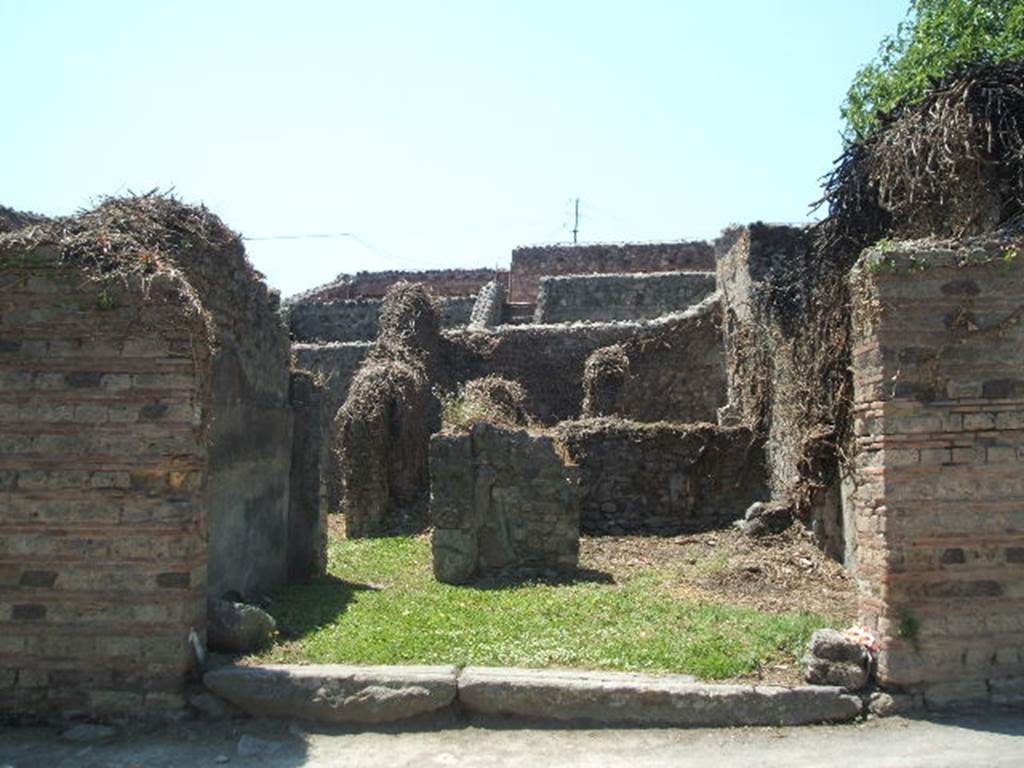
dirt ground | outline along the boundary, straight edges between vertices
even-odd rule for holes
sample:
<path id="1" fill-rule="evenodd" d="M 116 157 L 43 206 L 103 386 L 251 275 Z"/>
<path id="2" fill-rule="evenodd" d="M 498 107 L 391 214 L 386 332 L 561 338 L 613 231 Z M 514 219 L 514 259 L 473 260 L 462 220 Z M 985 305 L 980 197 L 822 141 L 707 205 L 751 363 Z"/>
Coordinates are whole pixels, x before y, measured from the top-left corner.
<path id="1" fill-rule="evenodd" d="M 664 574 L 665 585 L 680 597 L 721 601 L 775 613 L 798 610 L 819 613 L 851 621 L 855 613 L 855 585 L 841 565 L 825 556 L 814 544 L 807 530 L 796 524 L 781 534 L 752 540 L 733 528 L 671 537 L 628 536 L 622 537 L 586 537 L 581 540 L 580 567 L 606 572 L 618 579 L 637 569 L 656 568 Z"/>

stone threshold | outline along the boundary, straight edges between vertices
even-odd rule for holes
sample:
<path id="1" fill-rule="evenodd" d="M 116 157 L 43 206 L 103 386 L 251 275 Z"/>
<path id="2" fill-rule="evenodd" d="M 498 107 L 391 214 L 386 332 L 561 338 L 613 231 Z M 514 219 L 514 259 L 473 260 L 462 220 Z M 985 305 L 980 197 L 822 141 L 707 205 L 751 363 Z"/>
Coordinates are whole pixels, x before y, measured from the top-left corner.
<path id="1" fill-rule="evenodd" d="M 268 665 L 264 666 L 227 666 L 205 673 L 204 686 L 249 715 L 325 723 L 370 724 L 394 722 L 447 709 L 458 709 L 470 715 L 502 716 L 552 722 L 687 727 L 780 726 L 849 721 L 862 715 L 862 698 L 834 686 L 801 686 L 791 687 L 701 683 L 690 677 L 589 671 L 437 666 Z"/>

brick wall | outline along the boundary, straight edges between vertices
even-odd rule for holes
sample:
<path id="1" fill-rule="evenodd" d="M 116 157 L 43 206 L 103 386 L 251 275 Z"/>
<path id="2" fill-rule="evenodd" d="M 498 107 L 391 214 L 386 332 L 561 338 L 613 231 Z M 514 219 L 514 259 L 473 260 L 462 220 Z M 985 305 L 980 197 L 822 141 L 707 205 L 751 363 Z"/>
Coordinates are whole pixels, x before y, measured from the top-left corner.
<path id="1" fill-rule="evenodd" d="M 652 319 L 669 313 L 683 311 L 688 307 L 701 301 L 715 290 L 715 276 L 713 272 L 657 272 L 653 273 L 556 276 L 541 278 L 535 317 L 535 322 L 546 323 Z"/>
<path id="2" fill-rule="evenodd" d="M 890 244 L 866 253 L 853 274 L 856 469 L 845 498 L 850 555 L 861 590 L 861 620 L 878 628 L 883 640 L 878 673 L 883 684 L 921 694 L 929 706 L 976 701 L 1024 701 L 1024 333 L 1024 266 L 1011 255 L 1022 245 L 993 242 L 972 246 Z"/>
<path id="3" fill-rule="evenodd" d="M 181 694 L 189 659 L 188 630 L 205 626 L 207 567 L 202 491 L 205 459 L 204 406 L 208 401 L 208 333 L 191 290 L 180 278 L 165 275 L 154 278 L 144 299 L 141 285 L 116 281 L 102 288 L 77 271 L 58 268 L 56 248 L 21 249 L 0 245 L 0 712 L 47 714 L 146 715 L 184 706 Z"/>
<path id="4" fill-rule="evenodd" d="M 535 302 L 538 294 L 540 279 L 545 276 L 615 273 L 659 272 L 689 270 L 713 270 L 715 265 L 713 248 L 707 242 L 674 242 L 676 243 L 567 245 L 524 247 L 513 249 L 509 279 L 509 300 L 513 302 Z"/>

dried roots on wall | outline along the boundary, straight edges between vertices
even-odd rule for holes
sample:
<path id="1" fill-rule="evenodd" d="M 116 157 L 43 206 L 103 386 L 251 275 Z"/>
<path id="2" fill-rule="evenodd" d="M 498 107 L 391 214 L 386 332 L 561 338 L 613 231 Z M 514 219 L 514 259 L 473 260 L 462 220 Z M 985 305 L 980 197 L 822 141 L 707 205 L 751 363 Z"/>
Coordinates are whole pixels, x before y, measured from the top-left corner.
<path id="1" fill-rule="evenodd" d="M 347 535 L 351 537 L 377 536 L 400 531 L 421 530 L 426 524 L 429 485 L 428 462 L 430 436 L 440 428 L 440 404 L 432 390 L 432 376 L 440 339 L 438 309 L 423 285 L 400 283 L 388 290 L 381 313 L 381 332 L 376 343 L 354 377 L 345 402 L 334 420 L 333 472 L 328 474 L 334 508 L 345 514 Z"/>

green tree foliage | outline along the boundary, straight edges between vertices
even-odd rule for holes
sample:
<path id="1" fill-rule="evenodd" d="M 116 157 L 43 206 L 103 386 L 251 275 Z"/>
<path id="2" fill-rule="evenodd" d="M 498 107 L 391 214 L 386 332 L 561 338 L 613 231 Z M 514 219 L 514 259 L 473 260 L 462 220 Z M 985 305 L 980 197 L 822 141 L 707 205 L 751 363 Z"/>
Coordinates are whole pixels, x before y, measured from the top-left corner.
<path id="1" fill-rule="evenodd" d="M 898 107 L 915 104 L 936 84 L 972 64 L 989 64 L 1015 59 L 1024 59 L 1024 0 L 911 0 L 907 20 L 898 26 L 896 32 L 882 41 L 876 59 L 861 69 L 854 79 L 841 110 L 846 126 L 846 139 L 851 142 L 866 139 L 880 126 L 880 117 Z"/>

